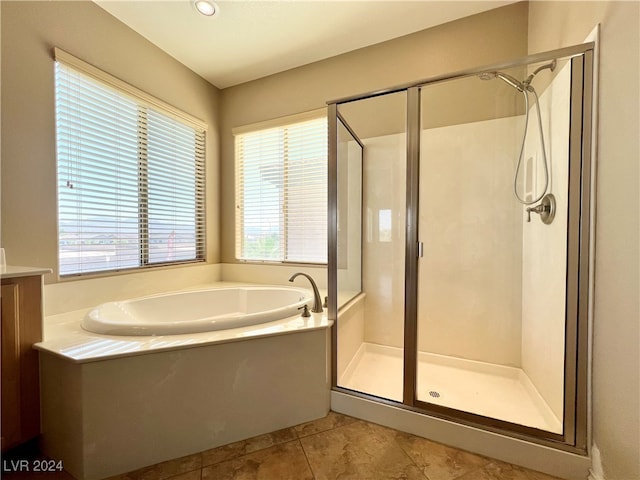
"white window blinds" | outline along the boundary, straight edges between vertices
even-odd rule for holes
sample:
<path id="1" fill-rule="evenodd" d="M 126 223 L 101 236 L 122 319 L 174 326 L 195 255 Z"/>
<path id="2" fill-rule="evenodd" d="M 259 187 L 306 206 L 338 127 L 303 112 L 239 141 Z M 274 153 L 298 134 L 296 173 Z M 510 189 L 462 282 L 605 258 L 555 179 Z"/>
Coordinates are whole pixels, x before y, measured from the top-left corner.
<path id="1" fill-rule="evenodd" d="M 326 116 L 281 126 L 238 134 L 235 139 L 236 157 L 236 254 L 238 259 L 249 260 L 311 263 L 327 263 L 327 125 Z"/>
<path id="2" fill-rule="evenodd" d="M 62 52 L 72 65 L 60 60 L 56 50 L 55 85 L 56 93 L 59 265 L 60 276 L 135 268 L 178 262 L 203 261 L 205 249 L 204 196 L 205 130 L 204 125 L 184 120 L 187 116 L 142 93 L 137 96 L 134 87 L 118 88 L 120 81 L 96 69 Z"/>

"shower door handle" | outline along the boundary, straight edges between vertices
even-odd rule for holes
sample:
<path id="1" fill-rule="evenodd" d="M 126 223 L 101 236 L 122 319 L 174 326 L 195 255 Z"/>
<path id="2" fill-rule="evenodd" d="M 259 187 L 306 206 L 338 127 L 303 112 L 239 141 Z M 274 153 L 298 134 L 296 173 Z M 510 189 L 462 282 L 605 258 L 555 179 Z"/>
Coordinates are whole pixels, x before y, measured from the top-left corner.
<path id="1" fill-rule="evenodd" d="M 418 242 L 417 245 L 417 256 L 418 258 L 422 258 L 424 254 L 424 246 L 423 242 Z"/>

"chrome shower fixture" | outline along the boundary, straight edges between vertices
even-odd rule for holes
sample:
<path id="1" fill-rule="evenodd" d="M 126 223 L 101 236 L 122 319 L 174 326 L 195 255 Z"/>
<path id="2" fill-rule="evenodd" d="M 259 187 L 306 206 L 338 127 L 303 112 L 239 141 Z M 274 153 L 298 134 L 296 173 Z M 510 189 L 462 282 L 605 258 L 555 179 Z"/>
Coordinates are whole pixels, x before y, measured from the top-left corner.
<path id="1" fill-rule="evenodd" d="M 478 75 L 480 79 L 485 80 L 491 80 L 495 78 L 498 78 L 514 88 L 515 88 L 521 92 L 523 92 L 525 88 L 524 84 L 513 77 L 505 73 L 497 71 L 491 72 L 484 72 Z"/>
<path id="2" fill-rule="evenodd" d="M 521 146 L 513 183 L 513 190 L 516 198 L 522 205 L 532 205 L 540 201 L 546 195 L 550 182 L 545 145 L 538 95 L 531 83 L 535 76 L 541 71 L 547 69 L 554 71 L 558 62 L 554 58 L 553 61 L 539 67 L 522 82 L 503 72 L 497 71 L 483 72 L 477 75 L 482 80 L 490 80 L 498 78 L 523 94 L 525 105 L 525 123 Z M 545 179 L 545 185 L 541 194 L 536 197 L 529 200 L 523 199 L 519 194 L 517 190 L 517 183 L 521 168 L 529 122 L 529 92 L 534 95 L 538 119 L 538 123 Z"/>
<path id="3" fill-rule="evenodd" d="M 539 67 L 531 74 L 527 78 L 521 82 L 509 75 L 503 72 L 498 71 L 484 72 L 477 75 L 482 80 L 490 80 L 495 78 L 499 78 L 506 83 L 521 92 L 526 91 L 524 90 L 532 91 L 533 87 L 531 85 L 533 78 L 542 70 L 548 69 L 553 72 L 558 62 L 555 59 L 551 62 Z"/>
<path id="4" fill-rule="evenodd" d="M 551 224 L 555 216 L 556 208 L 556 202 L 555 197 L 552 193 L 548 193 L 542 198 L 541 203 L 533 207 L 526 207 L 527 217 L 527 222 L 531 222 L 531 212 L 536 213 L 540 215 L 541 221 L 545 224 Z"/>
<path id="5" fill-rule="evenodd" d="M 522 82 L 523 86 L 524 86 L 528 89 L 533 78 L 541 71 L 545 69 L 549 69 L 552 73 L 554 71 L 557 65 L 557 60 L 553 58 L 553 61 L 548 64 L 543 65 L 539 67 Z"/>

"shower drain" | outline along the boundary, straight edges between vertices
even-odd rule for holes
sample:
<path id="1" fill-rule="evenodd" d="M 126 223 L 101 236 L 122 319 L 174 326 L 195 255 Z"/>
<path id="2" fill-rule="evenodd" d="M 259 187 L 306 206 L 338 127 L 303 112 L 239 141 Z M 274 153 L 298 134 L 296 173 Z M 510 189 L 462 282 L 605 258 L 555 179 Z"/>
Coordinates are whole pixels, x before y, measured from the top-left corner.
<path id="1" fill-rule="evenodd" d="M 440 397 L 440 393 L 432 390 L 433 391 L 429 391 L 429 395 L 434 398 L 438 398 Z"/>

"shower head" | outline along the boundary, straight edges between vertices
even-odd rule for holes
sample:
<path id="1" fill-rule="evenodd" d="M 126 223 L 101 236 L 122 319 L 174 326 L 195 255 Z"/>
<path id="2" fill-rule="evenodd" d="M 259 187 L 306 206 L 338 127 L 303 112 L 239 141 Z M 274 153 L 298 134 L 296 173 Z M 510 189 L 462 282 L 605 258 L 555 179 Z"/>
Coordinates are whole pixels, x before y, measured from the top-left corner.
<path id="1" fill-rule="evenodd" d="M 478 77 L 482 80 L 491 80 L 495 78 L 499 78 L 506 83 L 521 92 L 532 89 L 534 88 L 530 85 L 534 77 L 541 71 L 547 69 L 554 71 L 558 61 L 555 59 L 551 62 L 539 67 L 522 82 L 507 74 L 499 71 L 485 72 L 478 74 Z"/>
<path id="2" fill-rule="evenodd" d="M 555 69 L 557 65 L 557 60 L 553 58 L 553 61 L 547 64 L 543 65 L 539 67 L 523 81 L 523 85 L 526 89 L 527 88 L 529 87 L 531 82 L 536 75 L 541 71 L 545 69 L 548 69 L 553 72 Z"/>
<path id="3" fill-rule="evenodd" d="M 516 79 L 505 73 L 497 71 L 491 72 L 484 72 L 477 75 L 482 80 L 491 80 L 495 78 L 498 78 L 514 88 L 515 88 L 521 92 L 524 90 L 523 84 Z"/>
<path id="4" fill-rule="evenodd" d="M 499 78 L 514 88 L 522 92 L 524 88 L 521 82 L 507 74 L 501 72 L 497 72 L 496 74 L 498 78 Z"/>

